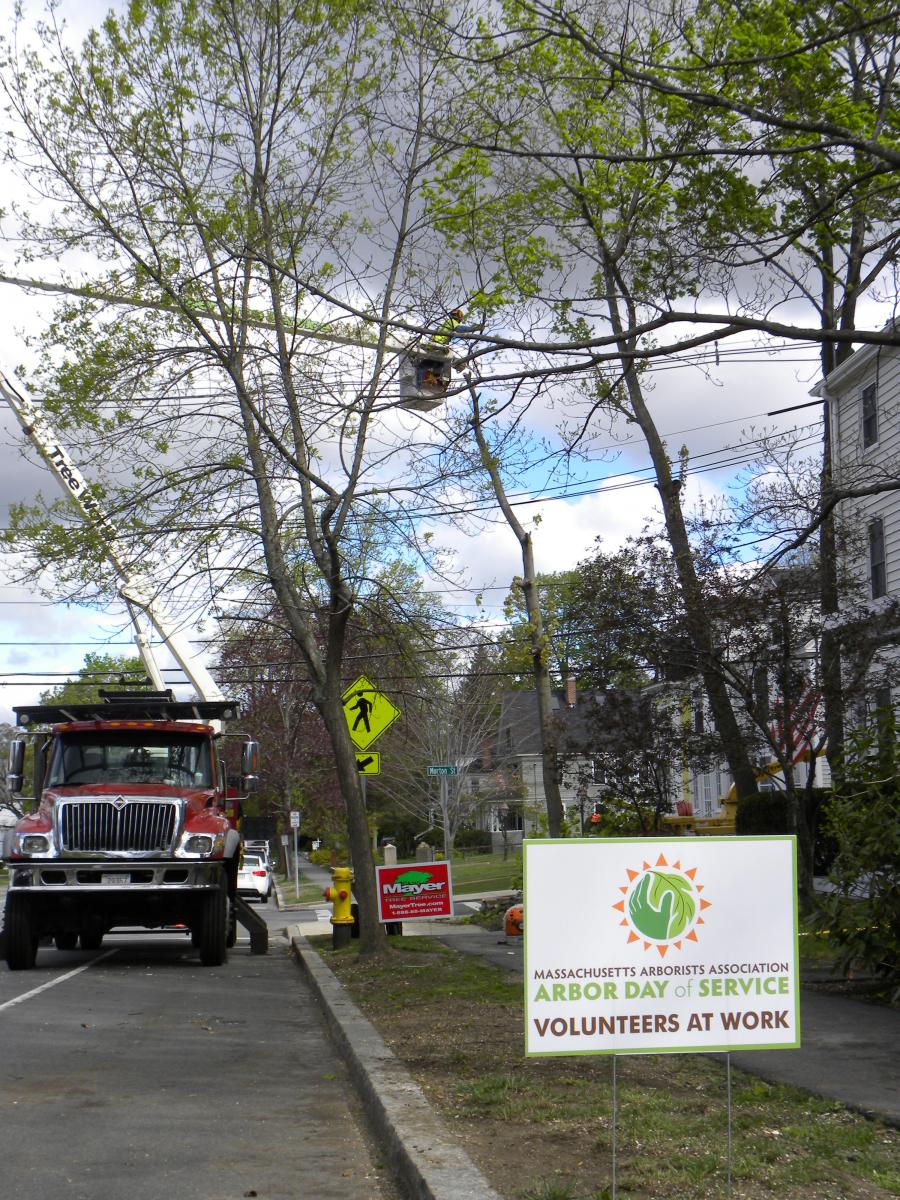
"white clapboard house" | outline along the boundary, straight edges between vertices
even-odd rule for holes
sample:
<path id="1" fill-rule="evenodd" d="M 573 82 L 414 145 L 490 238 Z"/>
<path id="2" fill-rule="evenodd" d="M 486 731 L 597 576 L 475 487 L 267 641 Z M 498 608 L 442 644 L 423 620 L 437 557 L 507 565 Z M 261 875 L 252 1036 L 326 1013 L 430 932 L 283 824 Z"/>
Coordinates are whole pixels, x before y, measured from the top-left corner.
<path id="1" fill-rule="evenodd" d="M 845 591 L 837 624 L 843 635 L 843 653 L 848 683 L 860 672 L 865 673 L 865 686 L 853 690 L 860 717 L 900 699 L 900 490 L 900 346 L 867 345 L 857 350 L 812 391 L 829 405 L 834 485 L 862 493 L 842 501 L 837 511 L 848 537 L 845 566 L 853 586 Z M 900 333 L 900 322 L 892 326 Z"/>

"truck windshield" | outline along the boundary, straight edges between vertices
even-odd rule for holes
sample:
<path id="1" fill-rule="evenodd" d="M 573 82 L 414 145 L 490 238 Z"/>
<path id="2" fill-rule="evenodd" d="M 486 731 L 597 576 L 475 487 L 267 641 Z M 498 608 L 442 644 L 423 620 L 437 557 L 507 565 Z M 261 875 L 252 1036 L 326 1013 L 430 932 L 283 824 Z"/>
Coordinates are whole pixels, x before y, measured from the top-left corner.
<path id="1" fill-rule="evenodd" d="M 140 730 L 59 734 L 55 741 L 48 770 L 48 787 L 87 783 L 160 783 L 179 786 L 211 787 L 212 783 L 211 759 L 208 740 L 202 736 Z"/>

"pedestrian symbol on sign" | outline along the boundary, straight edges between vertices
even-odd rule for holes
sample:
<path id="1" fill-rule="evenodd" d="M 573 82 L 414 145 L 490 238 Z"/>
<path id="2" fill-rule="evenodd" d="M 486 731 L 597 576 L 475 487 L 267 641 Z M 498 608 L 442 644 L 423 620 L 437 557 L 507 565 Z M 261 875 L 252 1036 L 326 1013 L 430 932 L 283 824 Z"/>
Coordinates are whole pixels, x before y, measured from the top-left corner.
<path id="1" fill-rule="evenodd" d="M 362 693 L 360 693 L 355 704 L 348 707 L 348 712 L 358 712 L 356 718 L 352 726 L 352 732 L 356 732 L 361 722 L 364 726 L 365 733 L 371 733 L 369 719 L 369 715 L 373 706 L 371 701 Z"/>

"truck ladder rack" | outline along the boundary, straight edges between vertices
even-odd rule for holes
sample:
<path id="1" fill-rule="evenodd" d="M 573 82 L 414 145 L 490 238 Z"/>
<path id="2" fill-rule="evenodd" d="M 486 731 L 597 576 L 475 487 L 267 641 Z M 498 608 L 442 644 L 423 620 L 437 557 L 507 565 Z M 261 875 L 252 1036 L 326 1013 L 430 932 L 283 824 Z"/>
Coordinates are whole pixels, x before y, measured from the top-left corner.
<path id="1" fill-rule="evenodd" d="M 134 694 L 123 700 L 109 697 L 90 703 L 57 703 L 33 706 L 15 706 L 17 726 L 56 724 L 80 721 L 142 720 L 201 721 L 237 719 L 240 707 L 236 701 L 178 701 L 161 697 L 159 693 L 150 692 L 144 697 Z"/>

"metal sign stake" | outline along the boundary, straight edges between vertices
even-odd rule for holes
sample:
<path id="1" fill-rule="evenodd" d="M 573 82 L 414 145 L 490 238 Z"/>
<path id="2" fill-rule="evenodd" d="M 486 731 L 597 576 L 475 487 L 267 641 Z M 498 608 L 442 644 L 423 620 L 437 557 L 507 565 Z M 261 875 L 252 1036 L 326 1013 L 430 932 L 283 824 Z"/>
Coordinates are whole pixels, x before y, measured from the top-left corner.
<path id="1" fill-rule="evenodd" d="M 293 846 L 294 868 L 295 895 L 299 898 L 299 871 L 298 848 L 298 830 L 296 825 L 293 830 Z"/>
<path id="2" fill-rule="evenodd" d="M 730 1199 L 732 1195 L 732 1148 L 733 1127 L 732 1114 L 732 1085 L 731 1054 L 729 1050 L 726 1054 L 727 1105 L 727 1194 Z"/>
<path id="3" fill-rule="evenodd" d="M 299 810 L 290 810 L 290 822 L 292 831 L 293 851 L 294 881 L 295 896 L 299 899 L 299 857 L 298 838 L 300 823 L 300 814 Z"/>
<path id="4" fill-rule="evenodd" d="M 612 1168 L 612 1189 L 611 1194 L 612 1200 L 616 1200 L 617 1190 L 617 1056 L 613 1053 L 612 1058 L 612 1125 L 611 1138 Z"/>

